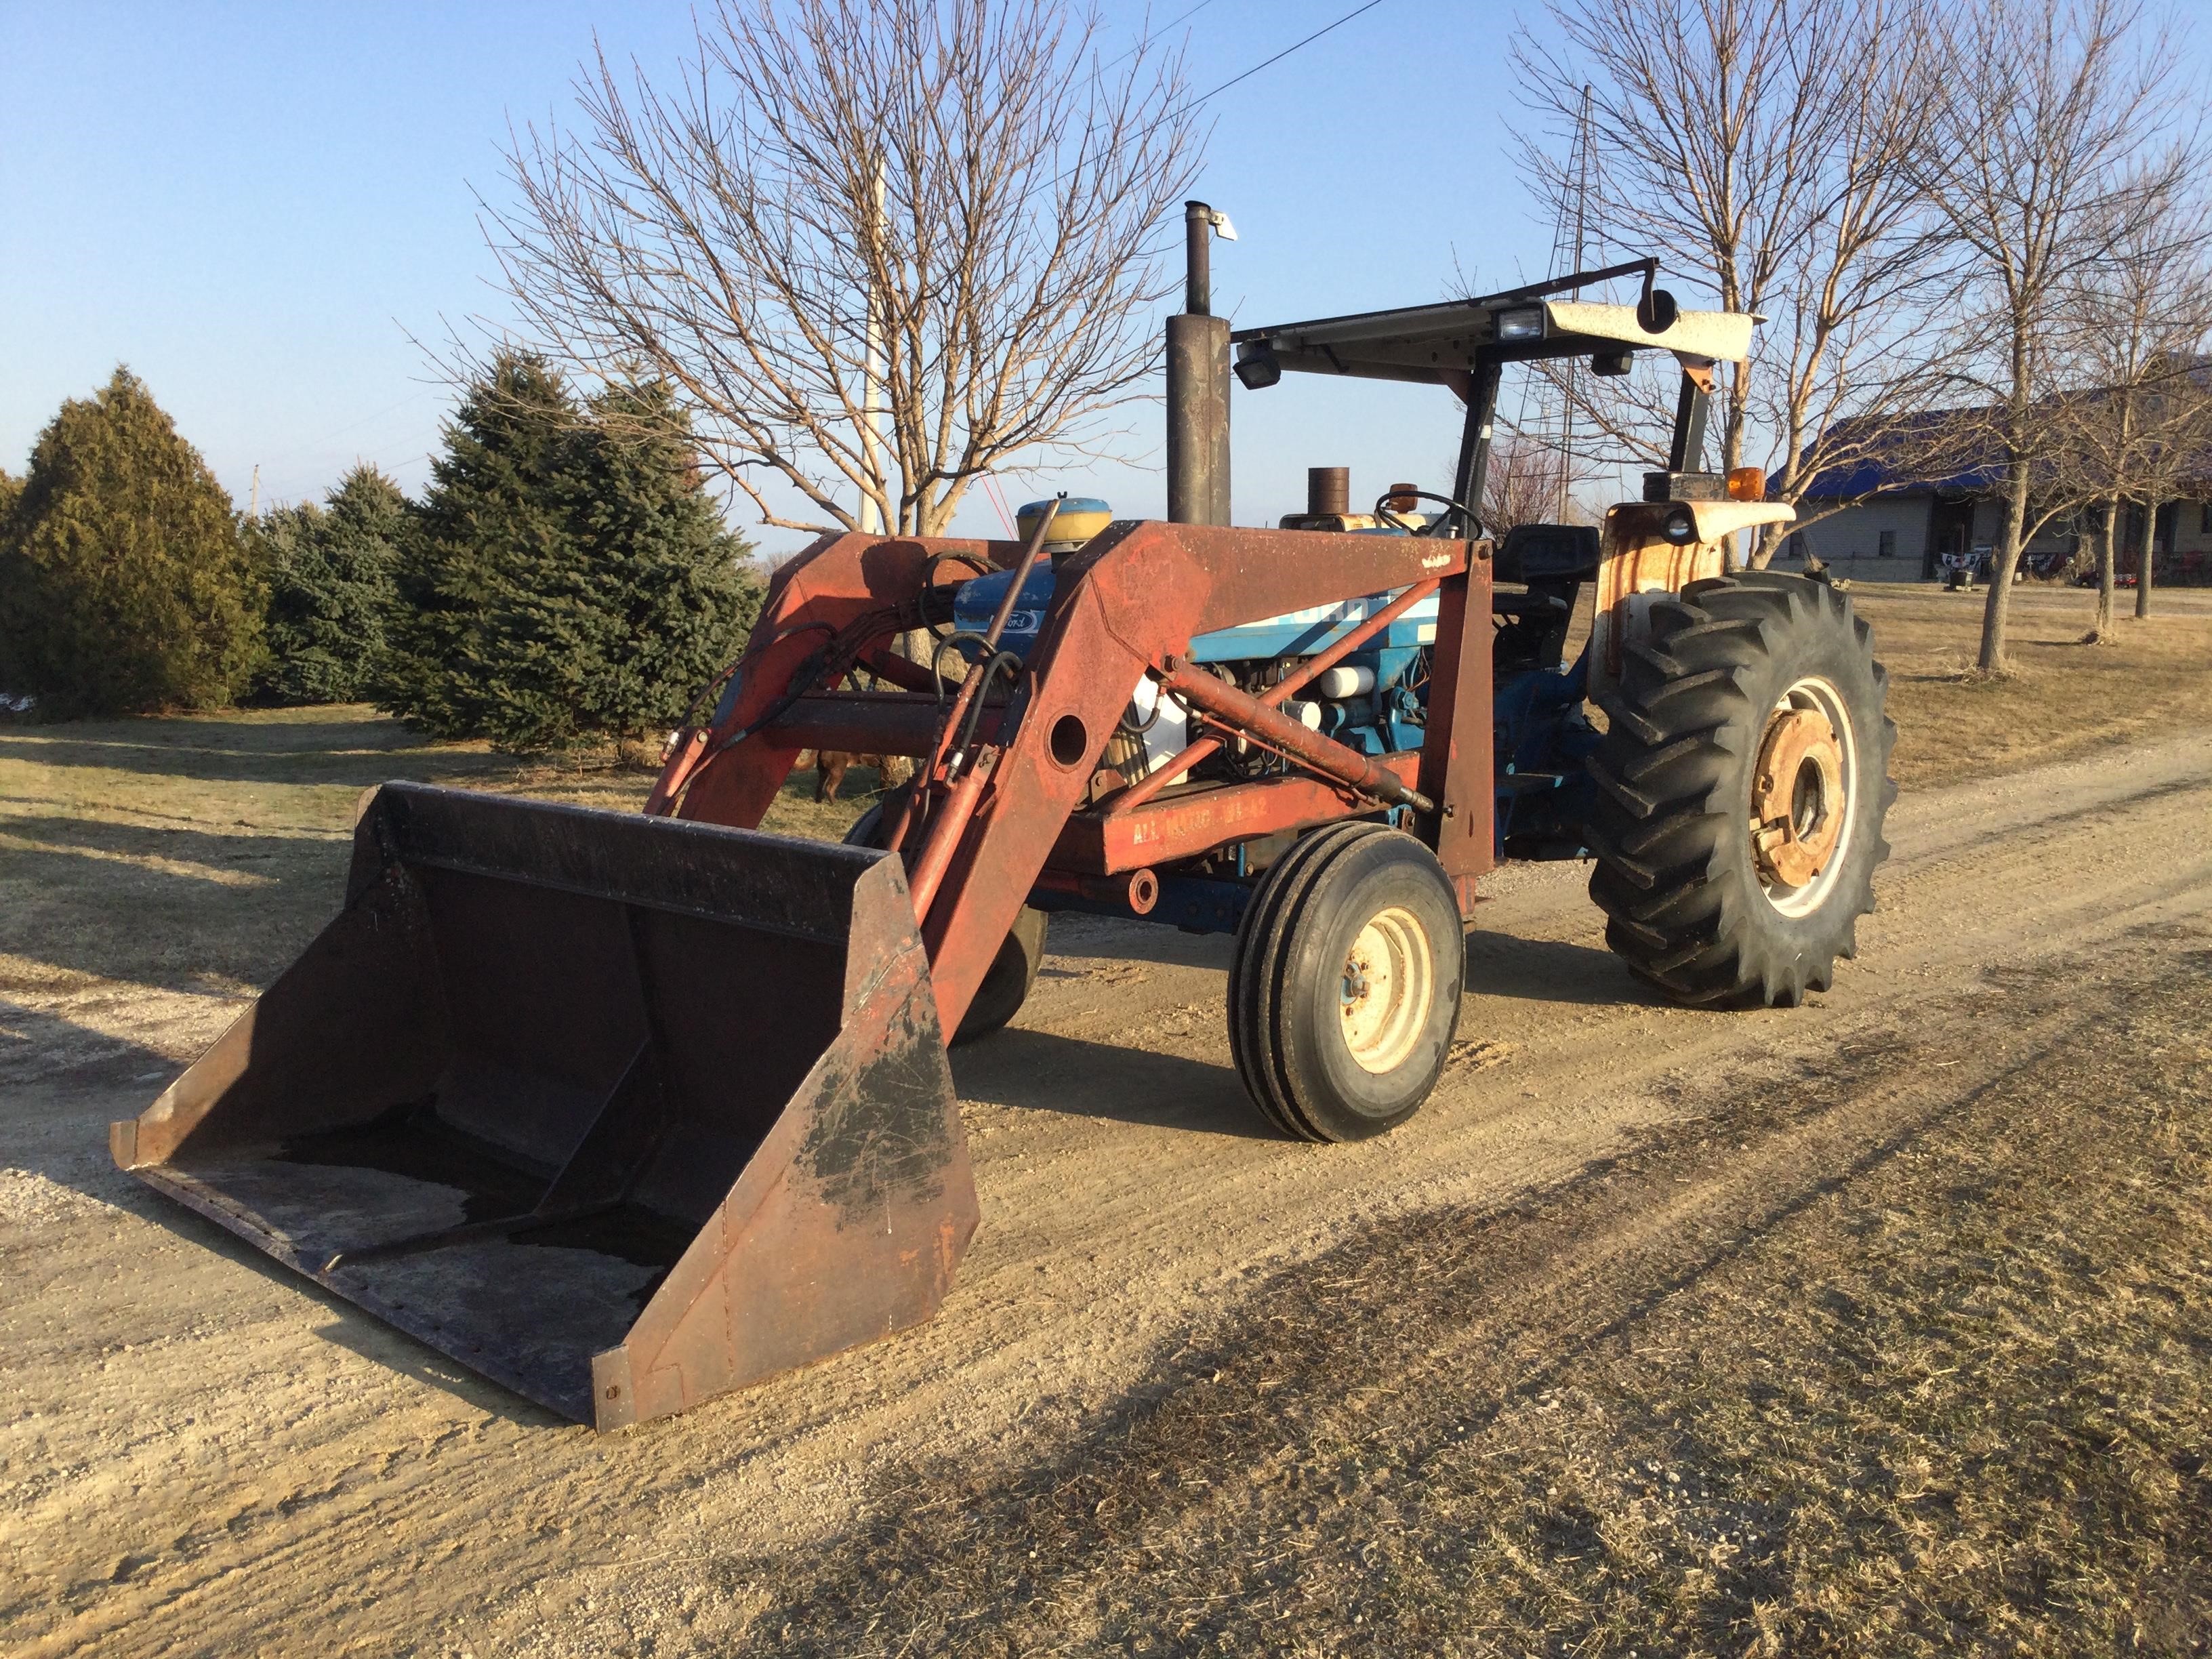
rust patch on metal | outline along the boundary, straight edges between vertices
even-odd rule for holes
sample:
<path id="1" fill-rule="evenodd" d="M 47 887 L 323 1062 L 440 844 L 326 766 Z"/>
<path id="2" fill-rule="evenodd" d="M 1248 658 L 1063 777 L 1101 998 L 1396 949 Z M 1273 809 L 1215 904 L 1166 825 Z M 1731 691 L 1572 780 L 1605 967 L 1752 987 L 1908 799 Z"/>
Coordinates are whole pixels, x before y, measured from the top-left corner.
<path id="1" fill-rule="evenodd" d="M 1806 886 L 1821 872 L 1840 842 L 1846 811 L 1841 747 L 1830 721 L 1816 710 L 1793 709 L 1778 713 L 1767 727 L 1757 761 L 1752 801 L 1753 840 L 1759 862 L 1772 880 L 1792 888 Z"/>

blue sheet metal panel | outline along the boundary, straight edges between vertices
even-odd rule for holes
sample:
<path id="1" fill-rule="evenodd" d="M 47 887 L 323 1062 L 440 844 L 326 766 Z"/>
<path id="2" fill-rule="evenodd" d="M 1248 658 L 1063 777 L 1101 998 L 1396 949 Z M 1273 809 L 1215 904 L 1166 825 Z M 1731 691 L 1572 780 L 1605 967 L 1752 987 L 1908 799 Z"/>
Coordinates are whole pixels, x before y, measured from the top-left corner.
<path id="1" fill-rule="evenodd" d="M 1590 816 L 1595 785 L 1584 764 L 1601 738 L 1584 712 L 1588 649 L 1565 670 L 1538 669 L 1508 677 L 1497 686 L 1493 705 L 1497 799 L 1497 838 L 1501 857 L 1509 837 L 1549 842 L 1551 856 L 1581 856 L 1584 851 L 1583 827 Z"/>
<path id="2" fill-rule="evenodd" d="M 1391 602 L 1396 590 L 1299 611 L 1199 636 L 1191 641 L 1190 659 L 1198 662 L 1228 661 L 1310 656 L 1321 651 Z M 1380 647 L 1411 647 L 1434 642 L 1438 604 L 1433 596 L 1413 605 L 1387 629 L 1376 642 Z"/>
<path id="3" fill-rule="evenodd" d="M 1032 571 L 1001 635 L 1000 647 L 1025 660 L 1038 635 L 1056 585 L 1055 572 L 1041 560 Z M 954 626 L 962 632 L 978 634 L 987 631 L 1014 573 L 1000 570 L 973 579 L 961 586 L 954 599 Z"/>
<path id="4" fill-rule="evenodd" d="M 1317 606 L 1199 636 L 1191 641 L 1190 659 L 1201 663 L 1312 655 L 1388 605 L 1396 596 L 1393 591 Z M 1041 563 L 1031 574 L 1001 636 L 1001 647 L 1025 659 L 1040 631 L 1056 584 L 1055 572 Z M 955 599 L 954 621 L 958 630 L 979 634 L 987 629 L 1012 578 L 1012 572 L 995 572 L 963 583 Z M 1434 597 L 1414 605 L 1385 631 L 1377 646 L 1409 648 L 1433 642 L 1437 611 Z"/>

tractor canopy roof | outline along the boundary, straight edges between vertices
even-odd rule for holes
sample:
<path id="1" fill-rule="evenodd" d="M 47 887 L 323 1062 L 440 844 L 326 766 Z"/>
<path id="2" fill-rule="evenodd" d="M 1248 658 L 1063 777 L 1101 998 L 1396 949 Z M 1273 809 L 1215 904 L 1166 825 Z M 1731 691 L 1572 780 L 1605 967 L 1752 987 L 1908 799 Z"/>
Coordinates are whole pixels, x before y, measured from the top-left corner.
<path id="1" fill-rule="evenodd" d="M 1544 297 L 1545 294 L 1607 274 L 1590 274 L 1499 295 L 1241 330 L 1232 334 L 1240 365 L 1271 358 L 1284 370 L 1459 386 L 1480 361 L 1502 362 L 1582 356 L 1616 357 L 1625 350 L 1668 349 L 1688 365 L 1742 360 L 1748 353 L 1756 314 L 1678 310 L 1662 292 L 1657 313 L 1668 319 L 1662 328 L 1644 325 L 1644 307 Z M 1246 384 L 1271 384 L 1272 375 Z"/>

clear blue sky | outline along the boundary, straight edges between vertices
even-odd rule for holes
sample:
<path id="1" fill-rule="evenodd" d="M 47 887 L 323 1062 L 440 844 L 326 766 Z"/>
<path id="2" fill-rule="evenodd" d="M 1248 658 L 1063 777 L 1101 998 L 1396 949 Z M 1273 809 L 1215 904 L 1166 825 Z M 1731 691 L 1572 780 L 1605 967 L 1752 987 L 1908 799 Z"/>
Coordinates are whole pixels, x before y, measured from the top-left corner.
<path id="1" fill-rule="evenodd" d="M 143 378 L 244 507 L 257 462 L 264 501 L 318 496 L 358 457 L 420 490 L 448 396 L 410 337 L 442 338 L 447 319 L 500 314 L 471 191 L 498 198 L 507 125 L 568 112 L 569 78 L 597 30 L 611 52 L 665 74 L 687 50 L 688 5 L 542 0 L 526 5 L 117 4 L 0 0 L 0 465 L 20 472 L 36 434 L 64 398 L 88 394 L 124 361 Z M 1257 323 L 1443 297 L 1458 263 L 1487 281 L 1543 271 L 1552 239 L 1520 191 L 1507 155 L 1520 118 L 1504 51 L 1512 12 L 1490 4 L 1388 1 L 1222 95 L 1201 194 L 1232 214 L 1242 240 L 1216 252 L 1217 307 Z M 1455 434 L 1455 404 L 1442 390 L 1302 383 L 1297 378 L 1235 404 L 1237 520 L 1259 523 L 1298 506 L 1307 465 L 1351 464 L 1357 490 L 1445 473 Z M 1225 80 L 1351 9 L 1357 0 L 1213 0 L 1188 22 L 1195 85 Z M 1036 483 L 1107 495 L 1124 512 L 1158 514 L 1163 504 L 1155 405 L 1130 410 L 1138 464 L 1039 477 Z M 1142 9 L 1111 3 L 1109 32 L 1135 39 Z M 963 528 L 995 527 L 992 508 L 971 496 Z M 759 531 L 763 551 L 783 551 L 803 538 Z M 1193 2 L 1161 0 L 1156 24 Z"/>

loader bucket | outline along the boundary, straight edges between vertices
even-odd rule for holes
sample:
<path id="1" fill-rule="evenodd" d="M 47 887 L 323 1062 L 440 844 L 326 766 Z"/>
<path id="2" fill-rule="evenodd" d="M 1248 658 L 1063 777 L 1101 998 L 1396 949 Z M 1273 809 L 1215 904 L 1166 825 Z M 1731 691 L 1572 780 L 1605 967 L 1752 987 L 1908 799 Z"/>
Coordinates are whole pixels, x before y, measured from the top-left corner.
<path id="1" fill-rule="evenodd" d="M 120 1166 L 379 1317 L 555 1412 L 606 1428 L 641 1421 L 927 1320 L 936 1311 L 977 1222 L 976 1205 L 930 978 L 899 860 L 872 851 L 706 825 L 395 783 L 380 789 L 357 826 L 344 908 L 302 955 L 143 1115 L 112 1127 Z"/>

